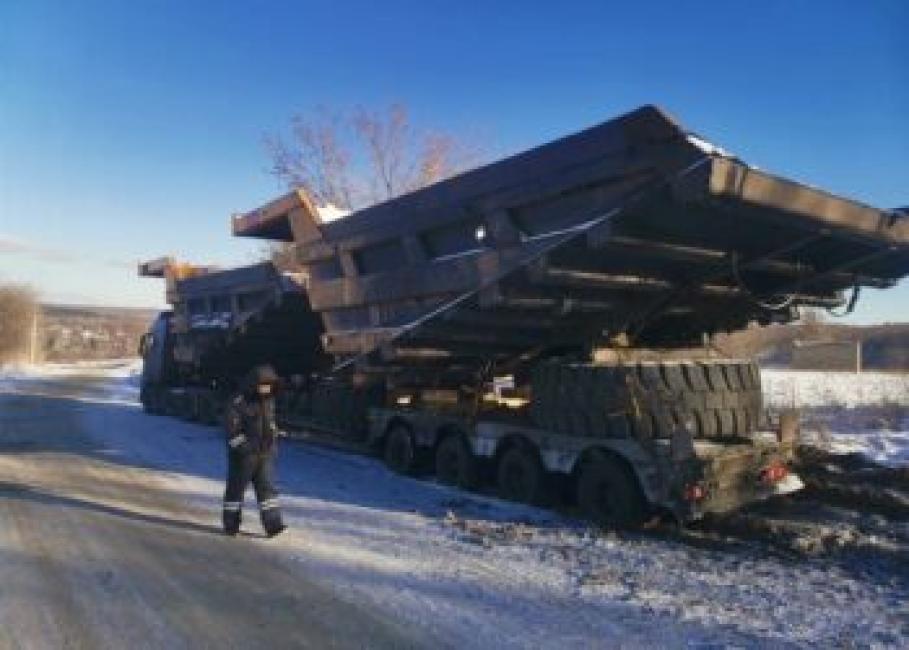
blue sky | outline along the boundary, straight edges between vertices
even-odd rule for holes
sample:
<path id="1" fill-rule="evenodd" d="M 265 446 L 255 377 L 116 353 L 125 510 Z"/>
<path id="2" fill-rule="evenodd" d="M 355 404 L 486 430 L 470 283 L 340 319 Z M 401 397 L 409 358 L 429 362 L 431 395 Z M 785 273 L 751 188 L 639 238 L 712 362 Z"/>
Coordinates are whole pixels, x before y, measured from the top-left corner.
<path id="1" fill-rule="evenodd" d="M 27 281 L 53 301 L 149 306 L 161 305 L 163 290 L 157 282 L 135 279 L 134 261 L 168 253 L 193 261 L 234 264 L 253 260 L 257 245 L 229 237 L 228 216 L 271 199 L 282 189 L 267 173 L 261 135 L 284 128 L 292 114 L 320 105 L 381 107 L 398 100 L 407 104 L 418 123 L 455 133 L 478 134 L 493 155 L 510 153 L 588 126 L 644 103 L 661 104 L 685 124 L 757 166 L 886 208 L 909 203 L 909 2 L 614 3 L 328 2 L 42 2 L 38 0 L 0 0 L 0 280 Z M 865 297 L 854 321 L 908 320 L 909 282 L 899 288 Z"/>

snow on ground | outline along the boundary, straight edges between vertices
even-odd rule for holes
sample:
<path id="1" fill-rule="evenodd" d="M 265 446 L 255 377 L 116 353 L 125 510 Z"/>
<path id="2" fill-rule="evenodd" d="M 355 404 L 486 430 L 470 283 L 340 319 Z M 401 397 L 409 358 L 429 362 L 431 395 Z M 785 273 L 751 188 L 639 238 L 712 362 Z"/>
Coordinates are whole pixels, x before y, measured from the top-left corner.
<path id="1" fill-rule="evenodd" d="M 877 463 L 892 466 L 909 466 L 909 373 L 870 373 L 763 370 L 762 378 L 765 406 L 776 410 L 798 406 L 803 412 L 803 435 L 806 441 L 836 453 L 861 453 Z"/>
<path id="2" fill-rule="evenodd" d="M 837 454 L 845 454 L 858 453 L 881 465 L 892 467 L 909 467 L 909 421 L 906 421 L 901 431 L 890 431 L 868 430 L 857 433 L 850 433 L 819 431 L 806 431 L 803 437 L 808 442 Z"/>
<path id="3" fill-rule="evenodd" d="M 109 389 L 122 392 L 126 395 L 138 396 L 139 381 L 142 365 L 141 359 L 136 358 L 120 359 L 90 360 L 70 363 L 14 364 L 0 366 L 0 389 L 13 390 L 24 382 L 40 379 L 74 377 L 81 379 L 95 379 L 104 382 Z"/>
<path id="4" fill-rule="evenodd" d="M 736 552 L 700 548 L 669 540 L 637 535 L 604 535 L 556 514 L 395 475 L 374 459 L 332 451 L 296 440 L 283 443 L 277 472 L 291 531 L 274 540 L 243 539 L 239 543 L 268 544 L 286 558 L 288 569 L 323 581 L 343 596 L 367 604 L 408 625 L 439 634 L 457 648 L 579 647 L 786 647 L 790 645 L 905 647 L 909 644 L 909 618 L 905 609 L 909 577 L 885 571 L 867 572 L 820 558 L 787 561 L 750 547 Z M 98 442 L 101 454 L 115 462 L 142 467 L 167 478 L 167 485 L 205 518 L 217 522 L 225 466 L 223 437 L 219 430 L 143 414 L 134 401 L 108 400 L 101 391 L 75 403 L 82 424 Z M 135 365 L 87 368 L 91 378 L 109 372 L 108 394 L 122 397 L 135 388 Z M 35 387 L 40 372 L 8 381 L 3 389 Z M 255 509 L 247 507 L 245 529 L 256 530 Z M 83 371 L 59 368 L 49 372 L 73 377 Z"/>

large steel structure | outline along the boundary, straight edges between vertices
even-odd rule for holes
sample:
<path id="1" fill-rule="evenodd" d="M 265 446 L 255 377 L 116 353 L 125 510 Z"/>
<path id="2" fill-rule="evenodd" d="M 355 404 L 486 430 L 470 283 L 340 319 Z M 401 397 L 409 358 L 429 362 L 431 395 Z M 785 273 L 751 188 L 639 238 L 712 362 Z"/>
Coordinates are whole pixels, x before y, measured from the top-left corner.
<path id="1" fill-rule="evenodd" d="M 797 423 L 790 417 L 768 424 L 761 407 L 760 376 L 753 362 L 720 358 L 699 346 L 705 334 L 794 319 L 802 306 L 849 311 L 863 287 L 886 288 L 909 273 L 909 216 L 905 211 L 875 208 L 757 170 L 688 131 L 655 107 L 643 107 L 615 120 L 329 222 L 302 189 L 232 219 L 234 235 L 284 242 L 296 273 L 281 272 L 268 263 L 227 271 L 181 266 L 166 258 L 139 269 L 145 275 L 168 277 L 172 313 L 163 314 L 145 342 L 143 401 L 149 410 L 213 420 L 234 379 L 255 363 L 272 362 L 289 381 L 282 413 L 286 421 L 376 447 L 398 471 L 415 472 L 430 459 L 441 480 L 475 487 L 488 473 L 508 498 L 537 502 L 546 495 L 546 476 L 561 475 L 575 484 L 577 500 L 594 519 L 626 524 L 657 508 L 685 518 L 797 488 L 798 480 L 785 472 L 794 451 Z"/>
<path id="2" fill-rule="evenodd" d="M 382 366 L 422 362 L 427 358 L 506 360 L 540 349 L 590 346 L 625 333 L 635 346 L 696 344 L 704 332 L 740 329 L 750 322 L 792 321 L 799 306 L 849 308 L 843 290 L 889 286 L 909 271 L 909 221 L 897 211 L 880 210 L 756 170 L 682 128 L 657 108 L 645 107 L 607 123 L 323 225 L 303 192 L 295 192 L 234 220 L 234 234 L 296 242 L 297 258 L 309 274 L 309 299 L 325 324 L 324 346 L 342 365 L 351 360 Z"/>

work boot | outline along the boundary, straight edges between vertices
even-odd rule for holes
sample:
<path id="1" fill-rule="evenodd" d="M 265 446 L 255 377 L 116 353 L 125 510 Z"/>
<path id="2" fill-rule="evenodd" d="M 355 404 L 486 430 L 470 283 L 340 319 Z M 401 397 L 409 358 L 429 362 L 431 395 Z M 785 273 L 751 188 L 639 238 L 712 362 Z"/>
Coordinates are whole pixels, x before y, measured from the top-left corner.
<path id="1" fill-rule="evenodd" d="M 241 513 L 238 511 L 233 511 L 225 510 L 223 513 L 223 529 L 225 534 L 232 537 L 237 535 L 239 533 L 241 522 Z"/>
<path id="2" fill-rule="evenodd" d="M 261 512 L 261 519 L 263 527 L 267 536 L 270 538 L 275 536 L 286 530 L 286 526 L 283 523 L 280 510 L 276 508 L 269 508 Z"/>
<path id="3" fill-rule="evenodd" d="M 266 534 L 268 538 L 272 538 L 280 534 L 286 530 L 287 526 L 281 523 L 278 527 L 266 530 Z"/>

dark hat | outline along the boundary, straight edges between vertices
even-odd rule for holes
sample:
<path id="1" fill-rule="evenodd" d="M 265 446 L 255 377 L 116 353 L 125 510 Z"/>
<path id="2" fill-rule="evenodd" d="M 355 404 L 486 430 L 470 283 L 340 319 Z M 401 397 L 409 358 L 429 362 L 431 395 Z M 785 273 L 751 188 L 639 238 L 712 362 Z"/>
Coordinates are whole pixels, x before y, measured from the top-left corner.
<path id="1" fill-rule="evenodd" d="M 282 381 L 270 364 L 263 364 L 255 367 L 247 374 L 245 385 L 245 390 L 249 391 L 253 391 L 257 385 L 267 384 L 278 387 Z"/>
<path id="2" fill-rule="evenodd" d="M 254 370 L 257 384 L 275 384 L 280 382 L 280 379 L 272 366 L 268 364 L 258 365 Z"/>

